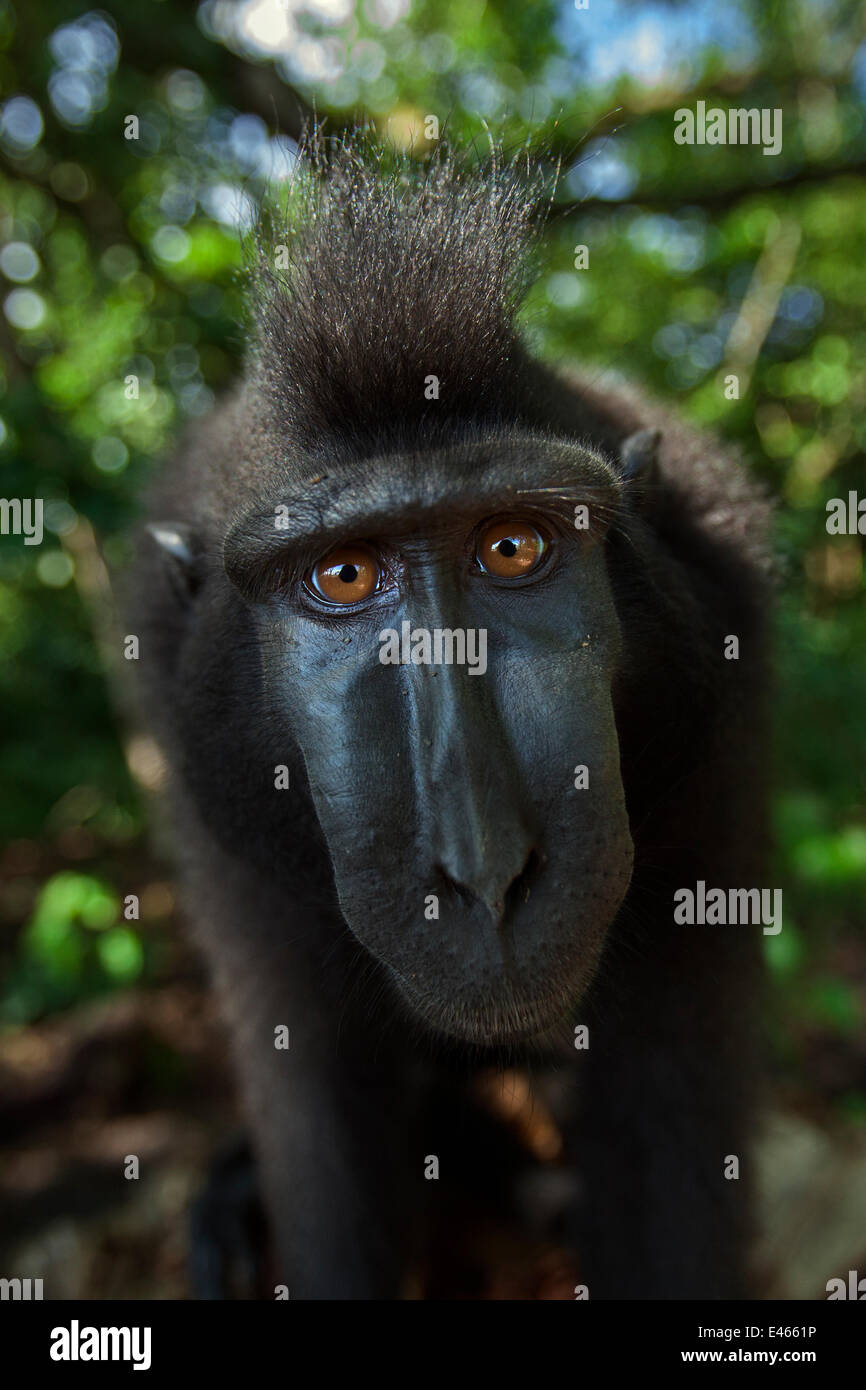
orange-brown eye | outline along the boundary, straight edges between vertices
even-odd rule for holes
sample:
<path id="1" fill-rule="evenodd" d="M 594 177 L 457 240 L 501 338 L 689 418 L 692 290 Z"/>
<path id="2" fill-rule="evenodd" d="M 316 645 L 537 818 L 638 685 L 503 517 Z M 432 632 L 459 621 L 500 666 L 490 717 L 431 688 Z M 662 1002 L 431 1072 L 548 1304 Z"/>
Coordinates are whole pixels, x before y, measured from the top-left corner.
<path id="1" fill-rule="evenodd" d="M 379 583 L 381 572 L 379 562 L 373 549 L 364 543 L 351 543 L 336 546 L 314 565 L 310 575 L 311 586 L 320 597 L 332 604 L 349 605 L 362 601 L 375 591 Z"/>
<path id="2" fill-rule="evenodd" d="M 476 551 L 477 562 L 485 572 L 500 578 L 515 579 L 531 573 L 538 565 L 546 549 L 547 541 L 533 524 L 523 517 L 495 521 L 487 525 L 479 535 Z"/>

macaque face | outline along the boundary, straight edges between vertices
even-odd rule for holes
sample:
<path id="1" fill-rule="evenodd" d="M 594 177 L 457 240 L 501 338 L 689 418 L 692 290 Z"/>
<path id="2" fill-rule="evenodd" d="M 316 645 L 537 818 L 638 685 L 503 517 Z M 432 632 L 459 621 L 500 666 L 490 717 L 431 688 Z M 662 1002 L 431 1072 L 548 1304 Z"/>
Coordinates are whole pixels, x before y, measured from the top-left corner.
<path id="1" fill-rule="evenodd" d="M 510 440 L 411 458 L 387 458 L 364 467 L 362 480 L 336 477 L 314 512 L 289 504 L 290 528 L 275 529 L 271 507 L 246 516 L 226 544 L 226 568 L 253 608 L 268 719 L 284 723 L 301 751 L 315 811 L 331 858 L 341 912 L 355 937 L 386 969 L 412 1014 L 436 1031 L 481 1042 L 500 1042 L 542 1031 L 564 1016 L 590 982 L 609 926 L 629 886 L 632 858 L 611 692 L 619 654 L 619 628 L 606 574 L 604 535 L 617 501 L 616 480 L 599 459 L 573 446 Z"/>

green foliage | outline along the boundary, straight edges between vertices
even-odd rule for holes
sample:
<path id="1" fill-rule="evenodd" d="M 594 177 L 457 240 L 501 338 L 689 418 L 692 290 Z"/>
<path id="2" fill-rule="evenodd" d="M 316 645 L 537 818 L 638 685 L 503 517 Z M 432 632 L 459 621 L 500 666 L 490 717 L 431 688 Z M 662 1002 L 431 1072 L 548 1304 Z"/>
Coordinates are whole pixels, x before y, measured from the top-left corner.
<path id="1" fill-rule="evenodd" d="M 65 871 L 50 877 L 40 892 L 33 915 L 22 933 L 19 956 L 0 1009 L 0 1022 L 20 1024 L 120 984 L 134 983 L 141 975 L 144 962 L 142 942 L 135 931 L 116 922 L 121 904 L 112 889 L 93 876 Z"/>

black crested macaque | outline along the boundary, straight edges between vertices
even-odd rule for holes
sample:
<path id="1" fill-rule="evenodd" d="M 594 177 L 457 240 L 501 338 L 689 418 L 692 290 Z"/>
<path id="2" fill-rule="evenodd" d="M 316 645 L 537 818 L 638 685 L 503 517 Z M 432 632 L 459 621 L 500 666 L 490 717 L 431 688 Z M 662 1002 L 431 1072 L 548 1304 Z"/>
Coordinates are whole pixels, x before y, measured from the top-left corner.
<path id="1" fill-rule="evenodd" d="M 439 1123 L 449 1094 L 460 1113 L 479 1072 L 526 1062 L 538 1092 L 555 1098 L 571 1195 L 553 1225 L 591 1299 L 732 1298 L 749 1295 L 750 1161 L 762 925 L 677 925 L 677 889 L 760 887 L 765 837 L 766 505 L 737 462 L 623 384 L 591 372 L 559 373 L 532 358 L 514 327 L 539 195 L 508 166 L 477 173 L 444 155 L 413 175 L 406 160 L 388 174 L 353 142 L 310 150 L 285 232 L 259 236 L 251 289 L 253 330 L 246 378 L 234 396 L 197 427 L 153 495 L 133 587 L 146 715 L 171 767 L 173 821 L 188 907 L 229 1022 L 270 1234 L 273 1279 L 295 1299 L 399 1299 L 474 1127 Z"/>

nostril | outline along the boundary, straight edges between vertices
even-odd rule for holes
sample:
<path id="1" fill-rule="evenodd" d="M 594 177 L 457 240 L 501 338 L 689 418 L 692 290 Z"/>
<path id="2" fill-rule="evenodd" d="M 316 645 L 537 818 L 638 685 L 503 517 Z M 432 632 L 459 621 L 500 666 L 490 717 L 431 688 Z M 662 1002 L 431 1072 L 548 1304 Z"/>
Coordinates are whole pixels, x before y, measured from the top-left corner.
<path id="1" fill-rule="evenodd" d="M 523 868 L 517 876 L 513 879 L 506 892 L 504 900 L 504 916 L 509 917 L 516 911 L 519 906 L 529 899 L 532 888 L 537 880 L 542 867 L 543 860 L 541 854 L 533 848 L 529 853 Z"/>

